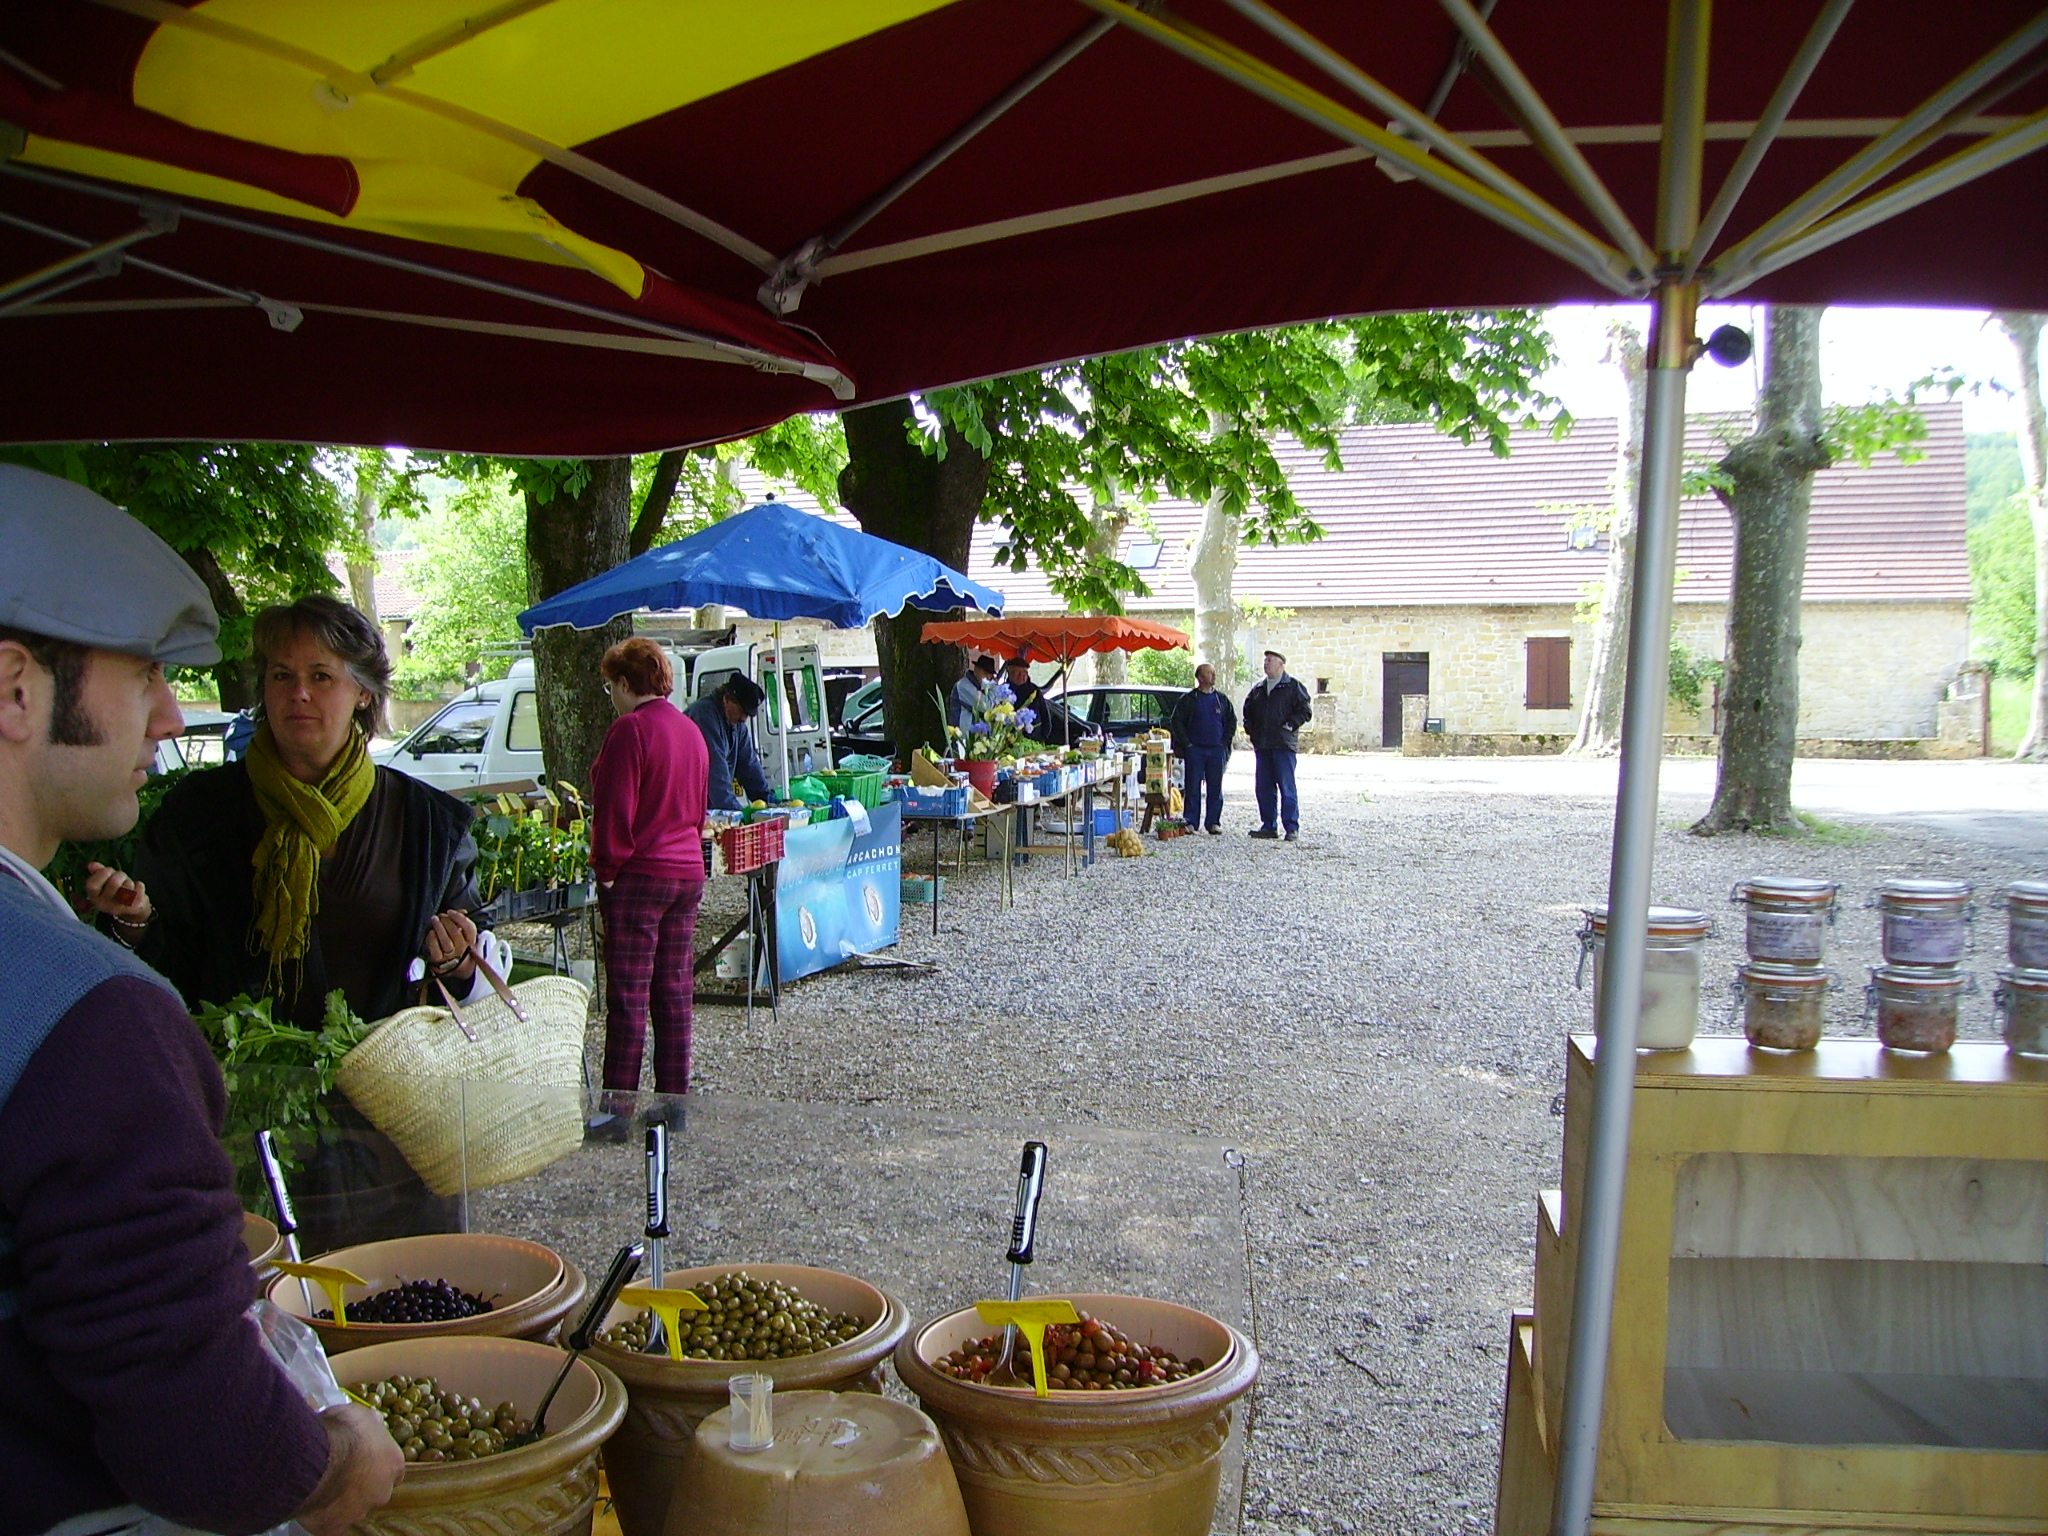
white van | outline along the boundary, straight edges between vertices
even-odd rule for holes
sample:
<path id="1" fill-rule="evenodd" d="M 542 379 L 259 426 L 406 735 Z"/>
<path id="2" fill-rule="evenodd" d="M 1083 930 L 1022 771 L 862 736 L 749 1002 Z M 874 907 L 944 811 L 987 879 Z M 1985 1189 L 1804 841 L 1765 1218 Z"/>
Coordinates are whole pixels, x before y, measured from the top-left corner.
<path id="1" fill-rule="evenodd" d="M 372 753 L 373 760 L 457 794 L 479 786 L 545 779 L 533 659 L 521 656 L 505 677 L 467 690 L 402 739 Z M 775 729 L 787 704 L 791 776 L 831 767 L 830 729 L 825 720 L 821 657 L 817 646 L 786 647 L 788 671 L 780 700 L 771 692 L 768 705 L 755 720 L 756 742 L 770 783 L 777 779 Z M 736 672 L 743 671 L 766 687 L 772 649 L 753 644 L 735 644 L 689 654 L 668 651 L 676 682 L 673 701 L 679 708 L 712 692 Z"/>

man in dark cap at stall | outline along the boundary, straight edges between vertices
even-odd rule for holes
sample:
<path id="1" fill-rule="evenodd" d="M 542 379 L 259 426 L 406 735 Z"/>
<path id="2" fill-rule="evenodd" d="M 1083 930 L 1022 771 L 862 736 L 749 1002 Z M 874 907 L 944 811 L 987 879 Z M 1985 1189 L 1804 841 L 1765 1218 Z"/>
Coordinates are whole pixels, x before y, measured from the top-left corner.
<path id="1" fill-rule="evenodd" d="M 0 1536 L 108 1536 L 155 1517 L 224 1536 L 246 1536 L 295 1519 L 315 1536 L 337 1536 L 386 1501 L 404 1466 L 378 1415 L 354 1405 L 315 1414 L 263 1347 L 247 1311 L 256 1295 L 230 1163 L 218 1139 L 225 1103 L 221 1072 L 171 984 L 81 920 L 41 873 L 63 841 L 113 838 L 131 830 L 156 744 L 183 726 L 163 666 L 216 663 L 218 622 L 203 585 L 174 551 L 127 514 L 78 485 L 11 465 L 0 467 L 0 966 Z M 117 935 L 142 894 L 125 878 L 94 865 L 86 894 Z"/>
<path id="2" fill-rule="evenodd" d="M 735 783 L 751 799 L 765 801 L 772 794 L 753 740 L 752 720 L 767 697 L 763 689 L 743 673 L 736 673 L 710 694 L 690 705 L 684 713 L 697 725 L 705 741 L 709 758 L 707 803 L 710 810 L 738 811 L 746 804 L 735 791 Z"/>

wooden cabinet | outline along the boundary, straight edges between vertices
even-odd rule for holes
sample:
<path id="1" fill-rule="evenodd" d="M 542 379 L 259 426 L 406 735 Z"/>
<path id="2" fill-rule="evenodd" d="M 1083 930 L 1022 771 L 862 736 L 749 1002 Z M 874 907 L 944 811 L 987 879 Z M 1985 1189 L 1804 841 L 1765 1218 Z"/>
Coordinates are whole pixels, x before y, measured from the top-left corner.
<path id="1" fill-rule="evenodd" d="M 1941 1058 L 1898 1058 L 1869 1041 L 1835 1039 L 1799 1056 L 1753 1052 L 1741 1038 L 1705 1038 L 1690 1050 L 1639 1057 L 1594 1527 L 1602 1536 L 1791 1536 L 1792 1532 L 2048 1533 L 2048 1062 L 2011 1056 L 2000 1043 L 1965 1042 Z M 1572 1212 L 1583 1166 L 1592 1090 L 1592 1039 L 1575 1036 L 1569 1047 L 1563 1190 L 1538 1199 L 1535 1310 L 1514 1322 L 1497 1528 L 1502 1536 L 1542 1536 L 1547 1527 L 1576 1257 Z"/>

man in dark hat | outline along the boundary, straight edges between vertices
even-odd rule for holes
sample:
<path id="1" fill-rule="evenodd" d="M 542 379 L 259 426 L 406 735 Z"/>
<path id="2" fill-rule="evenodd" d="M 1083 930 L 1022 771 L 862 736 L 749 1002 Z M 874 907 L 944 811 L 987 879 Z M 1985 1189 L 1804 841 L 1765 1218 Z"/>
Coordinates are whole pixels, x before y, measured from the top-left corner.
<path id="1" fill-rule="evenodd" d="M 750 800 L 768 800 L 770 789 L 754 742 L 751 722 L 767 696 L 762 688 L 743 673 L 736 673 L 712 693 L 697 700 L 684 711 L 703 734 L 709 754 L 708 808 L 713 810 L 738 811 L 747 805 L 734 790 L 735 780 Z"/>
<path id="2" fill-rule="evenodd" d="M 1313 719 L 1313 709 L 1306 687 L 1285 672 L 1285 656 L 1269 649 L 1263 655 L 1264 677 L 1249 690 L 1242 709 L 1243 726 L 1255 753 L 1255 792 L 1261 823 L 1250 831 L 1250 837 L 1271 840 L 1284 836 L 1289 843 L 1298 839 L 1299 813 L 1295 776 L 1299 729 Z"/>
<path id="3" fill-rule="evenodd" d="M 976 657 L 968 671 L 955 683 L 950 696 L 949 724 L 963 732 L 979 716 L 987 690 L 996 682 L 997 666 L 994 657 L 984 654 Z"/>
<path id="4" fill-rule="evenodd" d="M 110 839 L 131 830 L 156 745 L 184 725 L 162 667 L 216 663 L 218 623 L 204 586 L 172 549 L 128 515 L 80 486 L 14 466 L 0 467 L 0 854 L 0 1213 L 0 1536 L 109 1536 L 155 1517 L 232 1536 L 297 1521 L 315 1536 L 337 1536 L 386 1501 L 404 1466 L 378 1415 L 354 1405 L 315 1414 L 265 1350 L 246 1313 L 255 1296 L 231 1165 L 219 1141 L 225 1102 L 221 1072 L 171 984 L 80 920 L 42 873 L 62 842 Z M 144 896 L 126 877 L 94 865 L 85 894 L 119 933 Z"/>

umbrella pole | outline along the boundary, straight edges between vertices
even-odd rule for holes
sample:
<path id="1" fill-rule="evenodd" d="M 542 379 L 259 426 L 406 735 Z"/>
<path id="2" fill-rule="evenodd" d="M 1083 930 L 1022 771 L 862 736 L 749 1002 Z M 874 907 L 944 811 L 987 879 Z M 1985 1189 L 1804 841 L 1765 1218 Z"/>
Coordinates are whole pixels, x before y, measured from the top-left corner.
<path id="1" fill-rule="evenodd" d="M 788 800 L 790 777 L 789 767 L 787 717 L 789 704 L 784 683 L 784 663 L 781 624 L 779 620 L 774 623 L 773 633 L 775 650 L 774 656 L 773 679 L 776 691 L 777 752 L 779 773 L 779 787 L 782 800 Z"/>
<path id="2" fill-rule="evenodd" d="M 1668 281 L 1657 290 L 1652 325 L 1654 351 L 1649 374 L 1619 784 L 1608 891 L 1609 913 L 1603 982 L 1596 1020 L 1598 1040 L 1586 1161 L 1575 1209 L 1567 1214 L 1579 1235 L 1551 1536 L 1585 1536 L 1594 1496 L 1612 1326 L 1637 1061 L 1636 1052 L 1657 826 L 1659 775 L 1665 719 L 1675 554 L 1685 427 L 1685 401 L 1697 289 Z"/>

